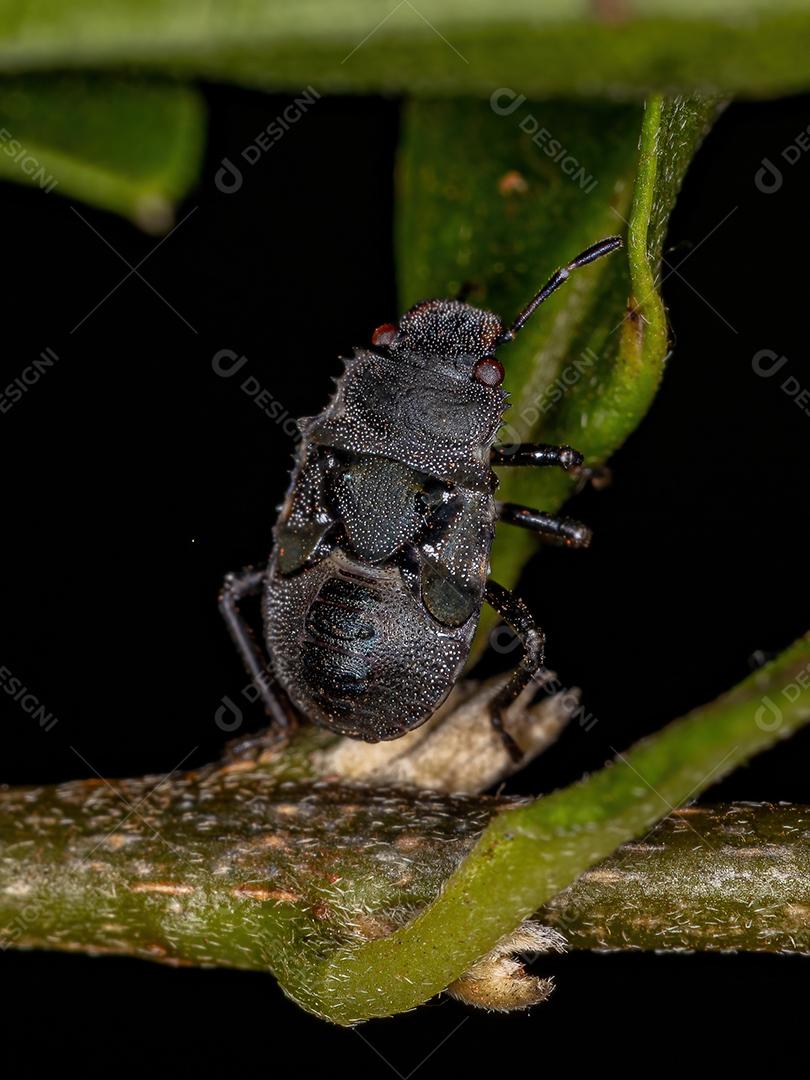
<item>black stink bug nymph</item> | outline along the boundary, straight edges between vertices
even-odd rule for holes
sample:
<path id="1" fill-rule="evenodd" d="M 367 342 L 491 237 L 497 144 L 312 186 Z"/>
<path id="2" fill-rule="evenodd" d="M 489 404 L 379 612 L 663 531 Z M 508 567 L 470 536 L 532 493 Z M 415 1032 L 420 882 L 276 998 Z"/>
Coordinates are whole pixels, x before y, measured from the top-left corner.
<path id="1" fill-rule="evenodd" d="M 447 696 L 465 664 L 484 602 L 492 606 L 517 634 L 523 645 L 523 660 L 491 705 L 491 720 L 515 759 L 521 752 L 503 726 L 504 711 L 542 666 L 544 637 L 523 602 L 488 577 L 490 548 L 498 520 L 523 526 L 556 543 L 585 547 L 591 533 L 577 522 L 493 499 L 498 480 L 491 466 L 558 466 L 570 471 L 582 464 L 582 456 L 570 447 L 541 444 L 494 445 L 507 403 L 503 367 L 494 350 L 512 339 L 538 307 L 576 269 L 620 247 L 621 239 L 612 236 L 589 248 L 551 277 L 507 329 L 494 314 L 458 300 L 433 299 L 416 304 L 395 324 L 384 324 L 373 333 L 371 346 L 355 349 L 324 412 L 298 421 L 302 437 L 291 483 L 274 530 L 274 545 L 267 567 L 228 575 L 220 597 L 221 609 L 235 644 L 279 733 L 289 730 L 299 715 L 339 733 L 371 742 L 398 738 L 427 720 Z M 243 597 L 260 592 L 272 678 L 238 606 Z"/>

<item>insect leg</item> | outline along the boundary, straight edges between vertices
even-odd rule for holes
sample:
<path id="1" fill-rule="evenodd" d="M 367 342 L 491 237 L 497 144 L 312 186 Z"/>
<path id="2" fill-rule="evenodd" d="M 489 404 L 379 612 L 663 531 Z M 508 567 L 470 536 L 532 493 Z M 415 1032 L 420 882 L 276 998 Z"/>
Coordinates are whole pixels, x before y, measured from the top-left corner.
<path id="1" fill-rule="evenodd" d="M 254 595 L 260 591 L 265 578 L 266 570 L 247 567 L 240 571 L 226 575 L 219 597 L 219 607 L 232 640 L 278 734 L 287 734 L 295 726 L 296 716 L 284 691 L 274 681 L 273 677 L 257 646 L 252 630 L 239 610 L 239 603 L 244 597 Z"/>
<path id="2" fill-rule="evenodd" d="M 519 443 L 511 445 L 496 446 L 492 448 L 490 462 L 494 466 L 558 466 L 567 471 L 581 466 L 583 462 L 582 454 L 566 445 Z"/>
<path id="3" fill-rule="evenodd" d="M 584 548 L 589 546 L 592 535 L 591 530 L 583 524 L 573 519 L 557 516 L 512 503 L 496 503 L 500 521 L 519 526 L 532 530 L 545 542 L 573 548 Z"/>
<path id="4" fill-rule="evenodd" d="M 513 673 L 509 681 L 490 703 L 490 714 L 492 726 L 500 735 L 506 749 L 514 761 L 520 761 L 522 752 L 504 726 L 504 713 L 515 700 L 543 666 L 545 637 L 542 630 L 536 625 L 532 616 L 525 604 L 504 587 L 490 579 L 486 584 L 485 600 L 515 632 L 523 646 L 523 655 L 520 665 Z"/>
<path id="5" fill-rule="evenodd" d="M 581 490 L 590 483 L 597 490 L 607 487 L 611 482 L 611 474 L 607 466 L 585 466 L 580 452 L 566 445 L 516 443 L 496 446 L 491 449 L 490 464 L 497 467 L 518 466 L 559 466 L 573 475 L 577 481 L 577 491 Z"/>

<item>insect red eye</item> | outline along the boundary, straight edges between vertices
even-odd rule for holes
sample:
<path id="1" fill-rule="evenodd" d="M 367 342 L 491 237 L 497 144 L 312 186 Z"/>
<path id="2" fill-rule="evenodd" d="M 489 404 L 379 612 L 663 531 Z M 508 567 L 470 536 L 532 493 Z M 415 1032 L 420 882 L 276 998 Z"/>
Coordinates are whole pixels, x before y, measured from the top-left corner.
<path id="1" fill-rule="evenodd" d="M 473 377 L 482 384 L 489 387 L 496 387 L 501 385 L 504 379 L 505 374 L 503 366 L 497 358 L 490 356 L 485 356 L 476 362 L 473 369 Z"/>
<path id="2" fill-rule="evenodd" d="M 389 323 L 378 326 L 373 332 L 371 338 L 372 345 L 387 345 L 393 342 L 398 332 L 398 327 L 394 324 Z"/>

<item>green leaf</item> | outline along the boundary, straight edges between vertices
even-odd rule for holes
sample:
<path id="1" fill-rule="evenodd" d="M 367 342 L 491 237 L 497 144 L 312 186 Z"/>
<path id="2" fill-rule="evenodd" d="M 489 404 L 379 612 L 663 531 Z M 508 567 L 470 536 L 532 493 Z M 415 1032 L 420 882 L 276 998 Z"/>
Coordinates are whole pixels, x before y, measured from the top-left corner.
<path id="1" fill-rule="evenodd" d="M 204 109 L 198 93 L 191 88 L 163 81 L 107 76 L 53 75 L 0 79 L 0 177 L 19 182 L 31 183 L 45 191 L 53 191 L 129 217 L 144 230 L 158 233 L 171 225 L 175 203 L 184 196 L 196 178 L 201 160 L 204 136 Z"/>
<path id="2" fill-rule="evenodd" d="M 554 269 L 597 240 L 616 232 L 626 234 L 627 248 L 577 272 L 528 323 L 516 340 L 498 351 L 505 364 L 512 408 L 505 417 L 504 441 L 568 443 L 583 452 L 589 465 L 601 465 L 637 426 L 649 408 L 660 380 L 668 348 L 665 311 L 656 287 L 667 220 L 688 162 L 718 107 L 713 100 L 653 97 L 644 108 L 603 104 L 582 105 L 518 101 L 516 110 L 503 114 L 515 101 L 503 94 L 492 103 L 463 101 L 417 101 L 408 106 L 404 119 L 397 229 L 402 307 L 426 297 L 454 295 L 465 280 L 475 284 L 472 300 L 508 319 L 515 315 Z M 557 470 L 502 469 L 498 497 L 548 511 L 556 510 L 573 489 L 573 478 Z M 492 552 L 492 577 L 512 588 L 537 542 L 527 531 L 502 525 Z M 478 649 L 494 618 L 484 615 Z"/>
<path id="3" fill-rule="evenodd" d="M 631 3 L 573 3 L 565 0 L 418 0 L 240 0 L 204 4 L 196 0 L 90 0 L 40 0 L 34 5 L 7 4 L 0 14 L 0 69 L 11 71 L 128 64 L 269 88 L 297 89 L 311 82 L 321 91 L 374 91 L 488 95 L 495 87 L 510 86 L 530 96 L 609 94 L 610 98 L 640 99 L 651 91 L 701 91 L 722 93 L 785 94 L 809 86 L 810 12 L 804 0 L 635 0 Z"/>

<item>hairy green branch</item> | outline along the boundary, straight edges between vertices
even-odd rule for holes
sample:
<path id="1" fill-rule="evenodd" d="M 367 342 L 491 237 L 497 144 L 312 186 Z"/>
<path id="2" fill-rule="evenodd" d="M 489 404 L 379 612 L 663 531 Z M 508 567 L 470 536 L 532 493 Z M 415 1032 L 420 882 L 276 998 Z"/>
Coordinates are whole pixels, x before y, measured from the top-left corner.
<path id="1" fill-rule="evenodd" d="M 678 810 L 666 818 L 643 841 L 624 844 L 613 856 L 584 874 L 536 913 L 540 922 L 563 932 L 571 949 L 734 950 L 810 953 L 810 806 L 771 805 L 743 803 L 717 807 L 697 805 Z"/>
<path id="2" fill-rule="evenodd" d="M 678 804 L 684 803 L 779 738 L 787 735 L 810 718 L 810 638 L 805 637 L 775 661 L 712 704 L 696 710 L 638 744 L 607 767 L 567 789 L 495 816 L 473 849 L 446 884 L 440 896 L 405 927 L 386 938 L 352 951 L 342 950 L 321 964 L 315 985 L 332 1018 L 345 1023 L 411 1008 L 440 991 L 531 913 L 623 843 L 644 833 Z M 763 709 L 780 694 L 778 727 L 767 721 Z"/>
<path id="3" fill-rule="evenodd" d="M 466 691 L 426 730 L 371 756 L 366 774 L 333 736 L 306 731 L 285 754 L 255 742 L 217 765 L 182 775 L 104 782 L 98 780 L 0 792 L 0 940 L 6 946 L 118 953 L 176 963 L 271 969 L 289 995 L 311 1011 L 343 1025 L 412 1008 L 447 987 L 483 1005 L 528 1004 L 548 992 L 535 983 L 529 991 L 508 951 L 559 947 L 553 930 L 531 932 L 522 921 L 543 905 L 541 920 L 565 933 L 575 946 L 707 948 L 808 949 L 807 808 L 736 808 L 676 815 L 643 843 L 614 849 L 649 830 L 673 808 L 810 718 L 810 639 L 805 638 L 731 692 L 636 745 L 607 768 L 569 788 L 532 802 L 383 785 L 429 758 L 432 739 L 438 753 L 459 756 L 465 736 L 457 715 L 463 709 L 473 747 L 482 736 L 491 684 L 472 696 Z M 564 707 L 556 697 L 526 714 L 522 738 L 538 749 Z M 472 791 L 497 775 L 478 767 L 488 756 L 472 754 L 473 771 L 464 781 Z"/>

